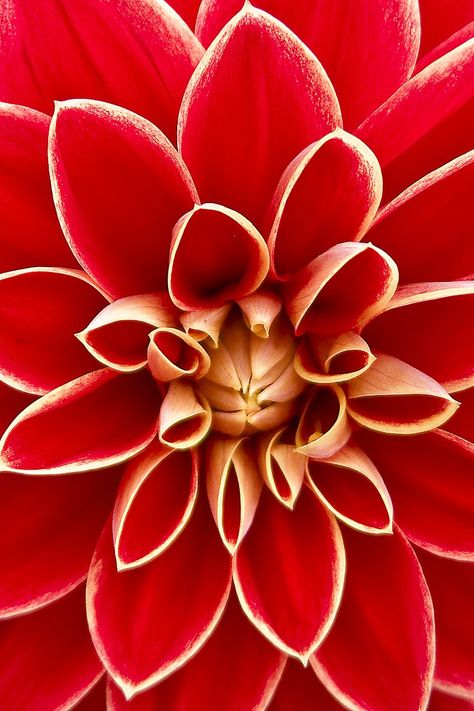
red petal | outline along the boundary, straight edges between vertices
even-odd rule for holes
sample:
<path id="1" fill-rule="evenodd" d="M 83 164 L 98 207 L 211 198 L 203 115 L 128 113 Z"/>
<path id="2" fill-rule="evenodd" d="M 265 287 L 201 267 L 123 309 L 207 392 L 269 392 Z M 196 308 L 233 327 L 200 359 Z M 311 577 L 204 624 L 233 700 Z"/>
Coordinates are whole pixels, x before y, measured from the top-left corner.
<path id="1" fill-rule="evenodd" d="M 171 380 L 169 387 L 160 410 L 159 429 L 159 438 L 164 445 L 177 449 L 188 449 L 198 445 L 206 436 L 211 426 L 212 418 L 212 411 L 205 397 L 195 391 L 191 383 L 186 380 Z"/>
<path id="2" fill-rule="evenodd" d="M 460 406 L 453 416 L 442 428 L 445 429 L 471 442 L 474 442 L 474 387 L 470 389 L 456 393 L 456 399 L 460 402 Z"/>
<path id="3" fill-rule="evenodd" d="M 172 227 L 181 215 L 190 209 L 198 198 L 188 172 L 175 150 L 160 130 L 144 119 L 120 108 L 92 101 L 79 100 L 57 105 L 50 129 L 50 168 L 57 211 L 66 237 L 75 255 L 87 271 L 114 297 L 145 293 L 165 288 Z"/>
<path id="4" fill-rule="evenodd" d="M 202 54 L 202 48 L 181 19 L 161 0 L 123 0 L 111 3 L 104 0 L 91 0 L 86 3 L 68 3 L 66 7 L 58 0 L 46 0 L 34 8 L 28 0 L 14 0 L 2 6 L 0 42 L 1 47 L 0 100 L 28 105 L 52 114 L 54 100 L 84 97 L 106 101 L 124 106 L 154 121 L 173 139 L 179 106 L 186 84 Z"/>
<path id="5" fill-rule="evenodd" d="M 396 529 L 393 535 L 385 537 L 364 535 L 344 529 L 344 542 L 346 547 L 348 572 L 343 599 L 337 618 L 326 641 L 313 658 L 312 663 L 320 679 L 344 706 L 350 708 L 365 708 L 374 711 L 418 711 L 425 708 L 430 691 L 434 661 L 434 632 L 433 611 L 429 592 L 420 567 L 412 549 L 401 533 Z"/>
<path id="6" fill-rule="evenodd" d="M 420 552 L 419 556 L 432 597 L 436 615 L 436 656 L 435 679 L 446 691 L 465 695 L 470 699 L 474 698 L 474 658 L 472 652 L 474 645 L 474 617 L 472 613 L 472 601 L 474 597 L 474 563 L 460 562 Z"/>
<path id="7" fill-rule="evenodd" d="M 38 394 L 42 394 L 96 368 L 97 362 L 76 339 L 74 333 L 83 328 L 97 311 L 103 308 L 107 301 L 87 276 L 79 271 L 52 268 L 47 270 L 37 268 L 8 273 L 0 276 L 0 336 L 2 343 L 0 355 L 0 376 L 4 382 L 24 391 Z"/>
<path id="8" fill-rule="evenodd" d="M 474 252 L 471 248 L 472 236 L 470 202 L 474 189 L 474 150 L 430 174 L 408 189 L 380 212 L 365 238 L 390 254 L 399 267 L 401 283 L 428 281 L 453 280 L 474 274 Z"/>
<path id="9" fill-rule="evenodd" d="M 446 693 L 434 688 L 430 697 L 430 702 L 428 707 L 428 711 L 473 711 L 474 707 L 474 701 L 472 701 L 468 698 L 464 698 Z"/>
<path id="10" fill-rule="evenodd" d="M 373 349 L 377 349 L 405 361 L 438 381 L 450 392 L 467 388 L 474 383 L 474 341 L 469 331 L 474 305 L 474 282 L 460 282 L 417 284 L 400 288 L 385 310 L 363 329 L 363 336 Z"/>
<path id="11" fill-rule="evenodd" d="M 99 681 L 92 688 L 81 700 L 78 704 L 74 706 L 74 711 L 104 711 L 106 700 L 106 679 L 104 674 Z"/>
<path id="12" fill-rule="evenodd" d="M 314 711 L 318 709 L 322 711 L 341 711 L 341 706 L 319 681 L 312 669 L 306 669 L 298 662 L 288 659 L 283 675 L 276 692 L 269 706 L 267 711 Z"/>
<path id="13" fill-rule="evenodd" d="M 86 624 L 84 590 L 83 585 L 69 595 L 40 611 L 0 624 L 0 656 L 2 671 L 0 678 L 0 697 L 4 709 L 27 709 L 31 711 L 44 711 L 48 709 L 69 709 L 85 695 L 103 673 L 103 669 L 94 651 Z"/>
<path id="14" fill-rule="evenodd" d="M 267 220 L 271 226 L 268 245 L 272 261 L 273 272 L 280 277 L 296 272 L 320 254 L 339 242 L 357 241 L 363 235 L 374 216 L 380 202 L 382 191 L 382 176 L 377 160 L 371 151 L 357 139 L 342 131 L 337 131 L 305 149 L 295 158 L 285 171 L 274 195 Z M 296 233 L 298 237 L 298 249 L 294 250 Z"/>
<path id="15" fill-rule="evenodd" d="M 297 426 L 296 437 L 297 450 L 305 455 L 315 459 L 325 459 L 336 453 L 348 440 L 351 434 L 351 426 L 347 416 L 346 407 L 346 398 L 343 389 L 338 385 L 330 385 L 311 389 Z"/>
<path id="16" fill-rule="evenodd" d="M 306 663 L 309 657 L 325 636 L 334 620 L 341 598 L 345 567 L 345 559 L 341 536 L 336 521 L 307 489 L 303 489 L 293 512 L 286 508 L 264 488 L 252 527 L 236 553 L 234 579 L 241 604 L 250 620 L 276 647 Z"/>
<path id="17" fill-rule="evenodd" d="M 112 508 L 119 472 L 112 470 L 107 472 L 57 477 L 31 477 L 3 473 L 0 478 L 0 564 L 2 583 L 0 591 L 0 616 L 7 617 L 32 611 L 47 604 L 64 595 L 86 577 L 97 539 Z"/>
<path id="18" fill-rule="evenodd" d="M 448 0 L 419 0 L 422 28 L 420 56 L 434 47 L 454 32 L 462 27 L 473 19 L 473 9 L 472 0 L 457 0 L 454 5 Z"/>
<path id="19" fill-rule="evenodd" d="M 0 157 L 2 168 L 0 172 L 0 187 L 2 198 L 0 205 L 0 227 L 2 247 L 0 258 L 0 272 L 38 265 L 46 265 L 72 267 L 77 264 L 66 243 L 57 220 L 52 199 L 47 164 L 47 150 L 49 117 L 25 107 L 3 104 L 0 107 Z"/>
<path id="20" fill-rule="evenodd" d="M 119 463 L 139 452 L 153 439 L 157 432 L 160 397 L 153 380 L 145 370 L 135 374 L 119 375 L 107 369 L 95 371 L 53 391 L 33 403 L 18 416 L 4 434 L 0 443 L 3 467 L 10 470 L 38 474 L 85 471 Z"/>
<path id="21" fill-rule="evenodd" d="M 231 581 L 229 557 L 220 540 L 209 510 L 205 496 L 201 496 L 190 522 L 171 548 L 153 561 L 135 570 L 117 572 L 110 527 L 106 526 L 93 560 L 88 582 L 88 614 L 92 637 L 104 665 L 128 698 L 158 682 L 187 662 L 205 642 L 214 629 L 222 613 L 229 593 Z"/>
<path id="22" fill-rule="evenodd" d="M 210 367 L 210 359 L 206 350 L 190 335 L 174 328 L 159 328 L 150 334 L 150 340 L 148 348 L 148 365 L 153 375 L 158 382 L 166 382 L 183 377 L 190 377 L 195 380 L 204 376 Z"/>
<path id="23" fill-rule="evenodd" d="M 200 0 L 170 0 L 169 5 L 171 5 L 186 22 L 191 29 L 193 29 L 195 23 L 196 17 L 200 4 Z"/>
<path id="24" fill-rule="evenodd" d="M 188 213 L 175 226 L 170 254 L 168 283 L 170 296 L 178 308 L 190 311 L 201 308 L 216 308 L 222 306 L 229 300 L 239 300 L 256 290 L 267 274 L 269 262 L 268 252 L 263 238 L 248 220 L 234 211 L 218 205 L 205 204 Z"/>
<path id="25" fill-rule="evenodd" d="M 474 43 L 472 39 L 445 55 L 419 73 L 397 91 L 358 128 L 357 135 L 371 147 L 382 165 L 384 180 L 384 197 L 387 202 L 422 176 L 472 148 L 472 125 L 474 118 L 474 103 L 471 99 L 474 75 Z"/>
<path id="26" fill-rule="evenodd" d="M 226 28 L 217 41 L 208 51 L 188 86 L 181 109 L 178 133 L 183 156 L 193 175 L 202 199 L 217 202 L 240 211 L 260 229 L 264 211 L 284 169 L 299 151 L 340 124 L 339 108 L 332 86 L 318 61 L 299 40 L 275 19 L 246 3 L 242 11 Z"/>
<path id="27" fill-rule="evenodd" d="M 132 460 L 126 468 L 118 491 L 114 509 L 112 525 L 117 566 L 119 570 L 139 566 L 158 556 L 171 545 L 182 532 L 190 517 L 196 500 L 198 488 L 198 471 L 197 456 L 195 452 L 181 452 L 168 449 L 156 441 L 140 455 Z"/>
<path id="28" fill-rule="evenodd" d="M 440 43 L 427 53 L 422 56 L 417 62 L 414 72 L 415 74 L 421 71 L 427 66 L 449 52 L 473 38 L 474 34 L 474 21 L 472 21 L 462 27 Z M 474 12 L 470 14 L 474 18 Z M 471 2 L 471 0 L 467 0 L 467 2 Z"/>
<path id="29" fill-rule="evenodd" d="M 389 490 L 394 506 L 397 521 L 410 540 L 432 552 L 460 559 L 474 559 L 474 480 L 472 474 L 474 467 L 474 445 L 469 445 L 465 440 L 438 430 L 415 437 L 404 437 L 382 436 L 366 431 L 359 432 L 357 438 L 361 445 L 377 466 Z"/>
<path id="30" fill-rule="evenodd" d="M 328 383 L 340 383 L 352 379 L 365 372 L 375 360 L 375 356 L 371 352 L 367 343 L 354 331 L 338 334 L 337 337 L 323 338 L 314 334 L 308 334 L 300 343 L 295 355 L 294 366 L 297 373 L 306 381 L 323 384 Z"/>
<path id="31" fill-rule="evenodd" d="M 359 2 L 351 6 L 344 0 L 305 0 L 295 3 L 289 3 L 285 0 L 259 0 L 259 6 L 282 21 L 300 37 L 318 57 L 329 74 L 341 103 L 345 124 L 352 126 L 356 125 L 394 91 L 410 76 L 418 52 L 420 29 L 417 3 L 407 0 L 387 0 L 382 4 L 375 2 Z M 237 0 L 202 0 L 195 32 L 206 45 L 241 6 Z"/>
<path id="32" fill-rule="evenodd" d="M 5 430 L 12 421 L 22 410 L 33 402 L 36 398 L 23 392 L 14 389 L 6 385 L 0 381 L 0 434 L 3 434 Z"/>

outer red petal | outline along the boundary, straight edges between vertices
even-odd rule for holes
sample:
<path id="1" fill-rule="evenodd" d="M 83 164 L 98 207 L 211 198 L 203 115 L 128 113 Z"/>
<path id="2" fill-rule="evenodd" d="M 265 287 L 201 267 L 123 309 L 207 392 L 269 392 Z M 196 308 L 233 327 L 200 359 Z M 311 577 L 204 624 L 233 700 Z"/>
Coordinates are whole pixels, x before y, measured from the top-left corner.
<path id="1" fill-rule="evenodd" d="M 158 682 L 187 662 L 202 646 L 214 629 L 222 613 L 229 593 L 231 581 L 230 559 L 220 540 L 209 510 L 205 496 L 201 496 L 189 524 L 170 549 L 150 563 L 136 570 L 117 572 L 110 523 L 105 528 L 94 557 L 88 581 L 88 618 L 94 643 L 107 670 L 129 698 Z"/>
<path id="2" fill-rule="evenodd" d="M 144 119 L 118 107 L 93 101 L 77 100 L 58 105 L 51 124 L 49 152 L 50 168 L 56 207 L 64 232 L 72 250 L 86 270 L 114 297 L 145 293 L 165 288 L 172 228 L 180 216 L 189 210 L 198 199 L 189 173 L 173 147 L 160 130 Z"/>
<path id="3" fill-rule="evenodd" d="M 104 671 L 96 655 L 89 636 L 85 614 L 84 587 L 82 586 L 61 600 L 35 613 L 4 622 L 0 626 L 0 697 L 3 708 L 25 711 L 44 711 L 49 708 L 64 711 L 70 708 L 86 694 Z"/>
<path id="4" fill-rule="evenodd" d="M 398 529 L 389 537 L 371 537 L 344 529 L 344 540 L 347 553 L 347 579 L 342 603 L 334 625 L 326 641 L 313 658 L 312 663 L 319 677 L 344 706 L 351 709 L 362 708 L 372 711 L 420 711 L 425 708 L 430 693 L 434 661 L 434 625 L 431 598 L 420 567 L 412 549 Z"/>
<path id="5" fill-rule="evenodd" d="M 461 404 L 457 411 L 453 416 L 442 428 L 474 443 L 474 387 L 467 390 L 456 393 L 456 398 Z"/>
<path id="6" fill-rule="evenodd" d="M 4 434 L 0 442 L 1 466 L 7 470 L 40 474 L 87 471 L 119 463 L 139 452 L 153 439 L 157 432 L 160 395 L 151 376 L 145 371 L 120 376 L 107 368 L 86 375 L 53 391 L 31 404 L 17 417 Z"/>
<path id="7" fill-rule="evenodd" d="M 454 561 L 419 551 L 418 554 L 431 592 L 436 616 L 436 656 L 435 679 L 446 691 L 466 696 L 470 699 L 474 698 L 474 657 L 472 653 L 474 646 L 474 617 L 472 613 L 472 601 L 474 597 L 474 563 Z"/>
<path id="8" fill-rule="evenodd" d="M 12 388 L 0 381 L 0 433 L 2 434 L 16 416 L 36 399 L 34 396 L 25 393 Z"/>
<path id="9" fill-rule="evenodd" d="M 267 711 L 340 711 L 342 707 L 319 681 L 312 668 L 305 669 L 299 662 L 288 659 L 283 675 L 276 692 L 269 706 Z"/>
<path id="10" fill-rule="evenodd" d="M 115 685 L 109 684 L 108 695 L 110 711 L 154 711 L 161 709 L 168 711 L 241 711 L 248 709 L 263 711 L 279 680 L 285 663 L 285 656 L 268 643 L 255 629 L 242 613 L 237 600 L 232 596 L 229 600 L 223 617 L 212 636 L 196 656 L 180 670 L 154 688 L 137 697 L 127 704 Z"/>
<path id="11" fill-rule="evenodd" d="M 196 17 L 200 4 L 200 0 L 170 0 L 169 4 L 175 9 L 186 22 L 191 29 L 193 29 L 195 23 Z"/>
<path id="12" fill-rule="evenodd" d="M 14 0 L 3 4 L 0 16 L 0 96 L 2 100 L 34 107 L 52 114 L 53 101 L 79 97 L 88 97 L 122 105 L 156 122 L 172 140 L 175 135 L 177 113 L 186 84 L 202 54 L 202 47 L 183 22 L 162 0 L 85 0 L 79 3 L 64 3 L 60 0 L 42 0 L 41 4 L 32 5 L 28 0 Z"/>
<path id="13" fill-rule="evenodd" d="M 333 89 L 322 67 L 308 49 L 285 27 L 270 16 L 247 4 L 227 27 L 208 51 L 186 90 L 179 118 L 178 139 L 183 156 L 193 175 L 202 199 L 236 209 L 260 228 L 264 211 L 284 169 L 299 151 L 340 124 L 339 106 Z"/>
<path id="14" fill-rule="evenodd" d="M 104 675 L 81 700 L 78 704 L 74 706 L 74 711 L 106 711 L 106 677 Z"/>
<path id="15" fill-rule="evenodd" d="M 0 229 L 1 237 L 0 272 L 37 265 L 78 266 L 65 241 L 56 216 L 52 199 L 47 166 L 47 148 L 49 117 L 25 107 L 0 103 L 0 193 Z"/>
<path id="16" fill-rule="evenodd" d="M 448 0 L 419 0 L 422 27 L 420 57 L 466 24 L 474 19 L 474 9 L 472 0 L 458 0 L 454 5 Z"/>
<path id="17" fill-rule="evenodd" d="M 474 700 L 453 695 L 437 689 L 433 689 L 430 699 L 430 702 L 428 707 L 428 711 L 473 711 L 474 707 Z"/>

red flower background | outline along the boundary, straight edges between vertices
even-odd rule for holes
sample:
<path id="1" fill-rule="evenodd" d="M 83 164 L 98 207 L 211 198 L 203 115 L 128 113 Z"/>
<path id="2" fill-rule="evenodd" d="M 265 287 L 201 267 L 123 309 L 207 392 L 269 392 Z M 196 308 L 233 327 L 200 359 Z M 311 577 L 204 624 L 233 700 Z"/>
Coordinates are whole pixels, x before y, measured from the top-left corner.
<path id="1" fill-rule="evenodd" d="M 474 708 L 474 447 L 472 441 L 474 361 L 474 297 L 472 232 L 474 89 L 474 9 L 471 0 L 310 0 L 261 0 L 257 7 L 239 0 L 110 0 L 5 0 L 1 3 L 0 132 L 1 227 L 0 330 L 1 465 L 0 708 L 7 710 L 200 711 L 292 710 L 461 711 Z"/>

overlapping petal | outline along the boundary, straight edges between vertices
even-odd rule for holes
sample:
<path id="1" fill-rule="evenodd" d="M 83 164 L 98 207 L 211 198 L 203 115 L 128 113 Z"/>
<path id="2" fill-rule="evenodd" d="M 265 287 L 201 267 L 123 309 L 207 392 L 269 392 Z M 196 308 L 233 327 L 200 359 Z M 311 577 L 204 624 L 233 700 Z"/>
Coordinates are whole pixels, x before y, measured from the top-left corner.
<path id="1" fill-rule="evenodd" d="M 341 707 L 334 697 L 330 695 L 324 686 L 319 681 L 311 667 L 306 669 L 298 662 L 288 659 L 281 680 L 269 706 L 269 711 L 287 711 L 291 709 L 298 709 L 298 711 L 313 711 L 317 709 L 324 709 L 324 711 L 340 711 Z"/>

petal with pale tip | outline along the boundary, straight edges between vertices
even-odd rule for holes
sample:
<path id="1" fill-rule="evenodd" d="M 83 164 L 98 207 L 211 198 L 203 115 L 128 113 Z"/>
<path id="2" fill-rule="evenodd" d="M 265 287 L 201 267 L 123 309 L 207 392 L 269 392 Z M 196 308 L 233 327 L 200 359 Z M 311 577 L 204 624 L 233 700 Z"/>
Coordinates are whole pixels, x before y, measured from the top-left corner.
<path id="1" fill-rule="evenodd" d="M 158 382 L 168 382 L 177 378 L 188 377 L 194 379 L 202 378 L 207 372 L 210 366 L 210 359 L 206 350 L 190 335 L 178 329 L 166 327 L 156 329 L 151 333 L 147 352 L 149 369 Z"/>
<path id="2" fill-rule="evenodd" d="M 324 459 L 331 456 L 347 443 L 350 437 L 352 429 L 346 412 L 347 402 L 343 389 L 339 386 L 334 384 L 315 388 L 311 391 L 302 411 L 296 431 L 296 439 L 297 451 L 314 459 Z"/>
<path id="3" fill-rule="evenodd" d="M 182 532 L 191 517 L 198 493 L 198 464 L 196 452 L 169 449 L 156 440 L 141 454 L 134 458 L 126 467 L 118 490 L 113 511 L 112 526 L 117 569 L 122 570 L 138 567 L 144 565 L 157 557 L 170 547 Z"/>
<path id="4" fill-rule="evenodd" d="M 275 319 L 281 311 L 281 303 L 278 297 L 274 292 L 267 290 L 259 290 L 259 291 L 239 300 L 238 304 L 242 312 L 245 321 L 253 334 L 262 338 L 268 338 L 271 327 Z"/>
<path id="5" fill-rule="evenodd" d="M 334 338 L 322 338 L 313 334 L 306 334 L 295 353 L 294 365 L 296 372 L 307 381 L 321 384 L 330 383 L 341 383 L 356 377 L 366 371 L 374 361 L 375 357 L 371 351 L 369 345 L 356 332 L 346 332 Z"/>
<path id="6" fill-rule="evenodd" d="M 267 435 L 261 437 L 256 444 L 260 471 L 267 486 L 277 499 L 285 506 L 290 509 L 294 507 L 304 481 L 306 457 L 295 450 L 293 431 L 287 428 L 281 428 L 275 432 L 271 432 Z"/>
<path id="7" fill-rule="evenodd" d="M 189 312 L 181 313 L 180 320 L 186 332 L 198 341 L 206 340 L 213 348 L 217 347 L 219 340 L 219 334 L 230 309 L 230 304 L 225 304 L 224 306 L 211 309 L 197 309 Z"/>
<path id="8" fill-rule="evenodd" d="M 211 408 L 205 397 L 196 391 L 190 382 L 178 380 L 172 380 L 169 384 L 167 393 L 164 398 L 161 406 L 159 418 L 159 439 L 163 444 L 173 448 L 182 450 L 192 448 L 202 441 L 210 429 L 212 418 Z"/>

